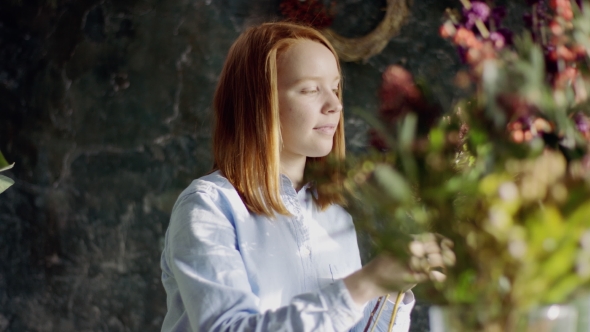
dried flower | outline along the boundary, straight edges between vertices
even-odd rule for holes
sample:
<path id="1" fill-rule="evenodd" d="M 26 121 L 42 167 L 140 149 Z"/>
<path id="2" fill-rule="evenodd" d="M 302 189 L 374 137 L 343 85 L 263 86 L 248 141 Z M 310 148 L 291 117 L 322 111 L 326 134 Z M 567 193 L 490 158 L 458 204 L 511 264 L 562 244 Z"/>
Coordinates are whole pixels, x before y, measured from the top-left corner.
<path id="1" fill-rule="evenodd" d="M 550 0 L 549 3 L 550 8 L 554 10 L 557 14 L 559 16 L 567 21 L 571 21 L 573 18 L 573 11 L 572 9 L 570 0 Z"/>
<path id="2" fill-rule="evenodd" d="M 590 140 L 590 119 L 584 114 L 580 112 L 577 112 L 574 116 L 574 122 L 578 131 L 588 140 Z"/>
<path id="3" fill-rule="evenodd" d="M 481 43 L 476 37 L 474 33 L 466 28 L 460 27 L 457 32 L 454 36 L 453 41 L 456 45 L 466 48 L 481 48 Z"/>
<path id="4" fill-rule="evenodd" d="M 447 21 L 439 28 L 439 32 L 440 36 L 446 39 L 452 37 L 456 34 L 457 30 L 453 23 L 451 21 Z"/>
<path id="5" fill-rule="evenodd" d="M 485 2 L 477 1 L 472 1 L 470 9 L 464 8 L 463 13 L 466 20 L 464 24 L 467 29 L 473 28 L 477 20 L 479 20 L 483 22 L 487 21 L 490 16 L 491 12 L 490 8 Z"/>

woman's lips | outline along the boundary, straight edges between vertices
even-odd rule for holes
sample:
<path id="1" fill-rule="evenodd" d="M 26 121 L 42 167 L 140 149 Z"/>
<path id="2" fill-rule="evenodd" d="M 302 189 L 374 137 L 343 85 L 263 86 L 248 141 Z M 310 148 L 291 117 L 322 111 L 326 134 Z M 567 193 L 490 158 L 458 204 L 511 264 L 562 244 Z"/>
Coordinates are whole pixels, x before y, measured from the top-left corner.
<path id="1" fill-rule="evenodd" d="M 324 134 L 329 135 L 333 135 L 335 131 L 336 127 L 336 125 L 321 125 L 323 126 L 318 126 L 314 128 L 313 129 L 318 132 Z"/>

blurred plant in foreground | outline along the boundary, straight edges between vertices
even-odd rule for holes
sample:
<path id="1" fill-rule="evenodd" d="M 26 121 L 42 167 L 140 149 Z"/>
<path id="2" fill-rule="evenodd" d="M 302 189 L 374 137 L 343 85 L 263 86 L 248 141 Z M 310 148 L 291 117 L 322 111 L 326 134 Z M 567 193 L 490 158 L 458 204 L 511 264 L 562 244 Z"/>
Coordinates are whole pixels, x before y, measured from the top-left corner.
<path id="1" fill-rule="evenodd" d="M 389 67 L 384 73 L 381 94 L 382 105 L 377 119 L 363 115 L 374 129 L 370 133 L 370 140 L 375 149 L 365 155 L 349 156 L 345 173 L 345 188 L 349 196 L 349 209 L 356 219 L 359 232 L 370 236 L 376 249 L 390 251 L 406 260 L 413 268 L 429 249 L 428 241 L 416 241 L 417 234 L 432 233 L 448 240 L 446 254 L 426 259 L 438 259 L 447 277 L 445 282 L 434 280 L 416 289 L 420 296 L 436 303 L 466 307 L 461 320 L 466 331 L 523 331 L 525 313 L 539 305 L 568 301 L 590 286 L 590 104 L 590 5 L 568 0 L 526 0 L 532 10 L 524 17 L 529 29 L 517 37 L 501 25 L 505 10 L 501 7 L 491 8 L 488 2 L 461 0 L 461 10 L 447 10 L 446 19 L 440 30 L 441 35 L 455 45 L 466 68 L 457 73 L 454 83 L 467 96 L 446 109 L 425 84 L 416 84 L 409 72 L 398 66 Z M 318 187 L 330 187 L 328 180 Z"/>
<path id="2" fill-rule="evenodd" d="M 1 175 L 0 176 L 0 193 L 4 192 L 7 189 L 14 184 L 14 180 L 5 176 Z M 0 153 L 0 172 L 2 172 L 12 168 L 14 164 L 8 164 L 8 163 L 3 156 L 1 152 Z"/>

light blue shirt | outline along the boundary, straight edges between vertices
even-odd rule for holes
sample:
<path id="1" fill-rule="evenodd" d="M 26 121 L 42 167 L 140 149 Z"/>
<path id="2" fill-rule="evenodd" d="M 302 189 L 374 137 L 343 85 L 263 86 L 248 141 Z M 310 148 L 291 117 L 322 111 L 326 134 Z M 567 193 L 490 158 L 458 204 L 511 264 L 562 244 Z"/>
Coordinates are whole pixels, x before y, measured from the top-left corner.
<path id="1" fill-rule="evenodd" d="M 229 181 L 217 171 L 194 181 L 180 195 L 173 209 L 161 259 L 162 279 L 167 295 L 167 312 L 161 331 L 299 331 L 362 331 L 376 302 L 372 301 L 363 307 L 357 306 L 341 279 L 361 268 L 359 252 L 356 235 L 350 215 L 341 206 L 333 205 L 323 211 L 317 209 L 306 186 L 297 193 L 288 178 L 282 174 L 281 198 L 292 216 L 277 215 L 276 219 L 250 213 Z M 413 294 L 408 291 L 398 311 L 394 332 L 409 331 L 410 312 L 414 304 Z M 387 302 L 375 331 L 386 331 L 393 308 L 392 302 Z"/>

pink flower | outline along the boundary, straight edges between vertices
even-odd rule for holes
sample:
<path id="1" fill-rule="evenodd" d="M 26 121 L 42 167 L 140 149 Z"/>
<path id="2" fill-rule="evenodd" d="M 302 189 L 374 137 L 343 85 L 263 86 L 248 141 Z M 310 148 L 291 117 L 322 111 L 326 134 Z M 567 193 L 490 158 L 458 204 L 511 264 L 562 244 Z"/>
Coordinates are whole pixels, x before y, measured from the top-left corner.
<path id="1" fill-rule="evenodd" d="M 501 49 L 505 46 L 506 42 L 505 36 L 498 32 L 492 32 L 490 35 L 490 39 L 496 49 Z"/>
<path id="2" fill-rule="evenodd" d="M 407 70 L 400 66 L 396 65 L 392 65 L 385 70 L 382 76 L 382 84 L 380 93 L 381 103 L 380 113 L 383 118 L 389 122 L 394 120 L 400 115 L 405 113 L 404 110 L 409 103 L 413 103 L 417 101 L 422 97 L 414 82 L 412 75 Z"/>

